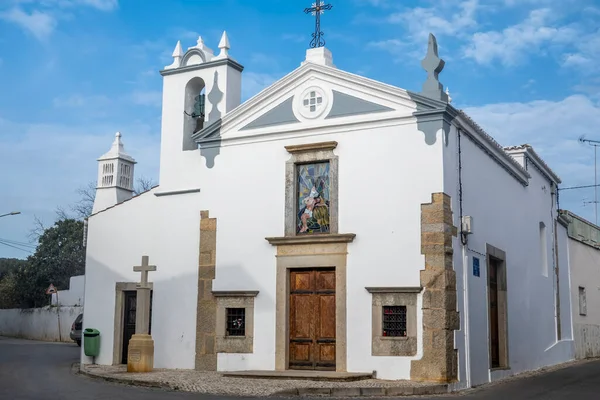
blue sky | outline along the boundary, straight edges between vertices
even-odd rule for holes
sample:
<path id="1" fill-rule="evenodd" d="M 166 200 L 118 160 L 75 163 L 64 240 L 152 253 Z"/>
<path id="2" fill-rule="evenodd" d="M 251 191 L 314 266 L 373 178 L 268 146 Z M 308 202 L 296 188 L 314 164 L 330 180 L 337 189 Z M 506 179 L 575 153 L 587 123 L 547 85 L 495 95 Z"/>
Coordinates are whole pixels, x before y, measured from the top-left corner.
<path id="1" fill-rule="evenodd" d="M 232 56 L 246 67 L 243 76 L 243 99 L 247 99 L 301 64 L 314 26 L 314 19 L 302 12 L 312 1 L 177 0 L 145 2 L 134 0 L 0 0 L 0 200 L 0 214 L 18 209 L 23 214 L 0 219 L 0 238 L 26 243 L 36 215 L 49 225 L 54 221 L 56 206 L 67 207 L 78 199 L 77 189 L 96 179 L 96 158 L 108 150 L 116 131 L 121 131 L 127 151 L 137 159 L 136 175 L 158 179 L 162 80 L 158 71 L 172 62 L 171 54 L 178 39 L 184 48 L 194 45 L 199 33 L 215 52 L 223 29 L 229 33 Z M 531 143 L 563 180 L 563 186 L 594 184 L 593 149 L 576 142 L 580 134 L 600 141 L 600 29 L 600 0 L 402 0 L 332 0 L 333 9 L 323 16 L 323 31 L 337 67 L 410 90 L 419 91 L 425 76 L 420 64 L 426 49 L 429 31 L 438 37 L 440 55 L 447 63 L 439 79 L 449 88 L 455 106 L 464 109 L 504 146 Z M 594 199 L 593 189 L 561 193 L 561 206 L 594 221 L 593 205 L 583 203 Z M 0 244 L 0 257 L 26 257 L 27 253 Z"/>

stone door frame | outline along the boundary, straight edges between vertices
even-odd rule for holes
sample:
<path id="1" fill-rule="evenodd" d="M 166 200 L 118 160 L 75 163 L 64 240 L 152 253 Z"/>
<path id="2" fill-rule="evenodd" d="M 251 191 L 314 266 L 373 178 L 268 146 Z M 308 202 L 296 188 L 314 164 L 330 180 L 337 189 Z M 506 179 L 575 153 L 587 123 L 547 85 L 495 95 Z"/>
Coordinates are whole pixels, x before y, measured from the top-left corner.
<path id="1" fill-rule="evenodd" d="M 123 330 L 124 308 L 124 300 L 125 296 L 124 292 L 129 291 L 136 291 L 138 283 L 136 282 L 117 282 L 115 285 L 115 310 L 114 314 L 113 345 L 113 358 L 112 365 L 121 365 L 121 358 L 123 342 Z M 153 290 L 153 283 L 149 282 L 150 289 Z"/>
<path id="2" fill-rule="evenodd" d="M 284 237 L 266 239 L 273 245 L 277 246 L 276 265 L 276 328 L 275 370 L 282 371 L 289 369 L 289 322 L 290 270 L 298 268 L 335 268 L 336 288 L 336 372 L 347 372 L 347 317 L 346 312 L 347 282 L 346 273 L 347 243 L 352 242 L 355 236 L 354 234 L 339 234 L 337 235 L 317 235 L 292 238 Z"/>

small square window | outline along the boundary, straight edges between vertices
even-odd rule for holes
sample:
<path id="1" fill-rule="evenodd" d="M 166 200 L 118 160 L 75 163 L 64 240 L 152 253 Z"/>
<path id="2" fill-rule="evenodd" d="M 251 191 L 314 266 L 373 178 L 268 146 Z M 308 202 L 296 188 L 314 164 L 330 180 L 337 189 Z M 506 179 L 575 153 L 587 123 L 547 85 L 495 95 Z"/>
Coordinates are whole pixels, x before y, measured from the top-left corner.
<path id="1" fill-rule="evenodd" d="M 227 319 L 226 334 L 228 336 L 245 336 L 245 308 L 226 308 L 226 315 Z"/>
<path id="2" fill-rule="evenodd" d="M 406 306 L 383 306 L 382 332 L 382 336 L 387 337 L 407 337 L 406 326 Z"/>

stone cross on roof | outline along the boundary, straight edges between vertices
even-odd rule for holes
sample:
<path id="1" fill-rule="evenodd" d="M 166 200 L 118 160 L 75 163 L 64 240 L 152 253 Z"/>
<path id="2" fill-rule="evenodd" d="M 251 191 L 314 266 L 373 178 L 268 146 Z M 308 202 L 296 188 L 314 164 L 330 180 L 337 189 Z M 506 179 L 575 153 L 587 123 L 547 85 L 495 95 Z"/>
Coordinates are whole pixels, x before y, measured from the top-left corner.
<path id="1" fill-rule="evenodd" d="M 429 37 L 427 53 L 421 64 L 427 73 L 427 79 L 423 85 L 422 94 L 428 97 L 443 101 L 448 101 L 448 95 L 443 90 L 443 85 L 439 82 L 438 77 L 439 73 L 443 70 L 445 63 L 443 59 L 439 58 L 438 53 L 438 49 L 436 37 L 430 33 Z"/>
<path id="2" fill-rule="evenodd" d="M 149 256 L 142 256 L 142 265 L 133 267 L 134 272 L 141 272 L 141 283 L 137 285 L 140 288 L 149 288 L 148 281 L 148 272 L 152 271 L 156 271 L 156 266 L 152 265 L 149 265 Z"/>

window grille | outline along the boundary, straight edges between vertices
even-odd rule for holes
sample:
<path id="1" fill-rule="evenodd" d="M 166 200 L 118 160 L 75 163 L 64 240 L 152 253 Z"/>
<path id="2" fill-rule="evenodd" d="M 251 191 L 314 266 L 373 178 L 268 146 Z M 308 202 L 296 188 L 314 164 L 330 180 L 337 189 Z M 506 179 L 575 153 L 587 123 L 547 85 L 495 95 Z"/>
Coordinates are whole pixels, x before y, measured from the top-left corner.
<path id="1" fill-rule="evenodd" d="M 227 308 L 227 317 L 226 336 L 245 336 L 245 308 Z"/>
<path id="2" fill-rule="evenodd" d="M 383 330 L 382 335 L 389 337 L 406 337 L 406 306 L 383 306 L 383 322 L 382 326 Z"/>

